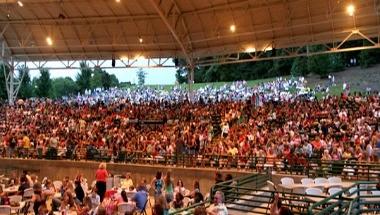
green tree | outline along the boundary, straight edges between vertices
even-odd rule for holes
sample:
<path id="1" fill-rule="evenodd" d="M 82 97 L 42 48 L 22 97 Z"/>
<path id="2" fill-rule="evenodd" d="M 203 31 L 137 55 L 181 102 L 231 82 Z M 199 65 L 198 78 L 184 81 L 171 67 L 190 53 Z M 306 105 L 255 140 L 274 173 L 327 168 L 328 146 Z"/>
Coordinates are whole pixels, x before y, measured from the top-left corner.
<path id="1" fill-rule="evenodd" d="M 110 77 L 110 87 L 119 87 L 119 81 L 117 77 L 115 76 L 117 75 L 111 74 Z"/>
<path id="2" fill-rule="evenodd" d="M 102 84 L 103 88 L 107 90 L 111 88 L 111 83 L 112 85 L 111 78 L 110 74 L 108 74 L 108 73 L 104 71 L 102 75 Z"/>
<path id="3" fill-rule="evenodd" d="M 303 76 L 307 74 L 308 72 L 308 62 L 306 57 L 296 57 L 291 68 L 291 75 L 294 76 Z"/>
<path id="4" fill-rule="evenodd" d="M 51 82 L 50 76 L 50 72 L 47 70 L 49 69 L 41 68 L 40 71 L 40 76 L 37 81 L 37 87 L 36 92 L 37 96 L 46 98 L 51 96 L 52 80 Z"/>
<path id="5" fill-rule="evenodd" d="M 84 62 L 81 62 L 80 65 L 80 73 L 77 74 L 76 79 L 76 83 L 78 87 L 79 92 L 83 94 L 84 93 L 86 89 L 91 89 L 91 79 L 92 71 L 90 67 Z"/>
<path id="6" fill-rule="evenodd" d="M 175 75 L 176 79 L 178 84 L 182 84 L 187 82 L 187 72 L 185 68 L 178 68 Z"/>
<path id="7" fill-rule="evenodd" d="M 67 96 L 75 94 L 77 91 L 77 86 L 75 82 L 69 77 L 64 77 L 66 78 L 61 77 L 52 80 L 52 97 L 55 98 L 60 98 L 64 96 Z"/>
<path id="8" fill-rule="evenodd" d="M 139 86 L 143 86 L 145 83 L 146 73 L 141 67 L 137 72 L 138 84 Z"/>
<path id="9" fill-rule="evenodd" d="M 93 75 L 91 79 L 91 89 L 101 88 L 105 89 L 109 89 L 112 87 L 117 87 L 119 84 L 119 82 L 117 78 L 114 74 L 112 75 L 111 75 L 104 70 L 99 69 L 101 68 L 96 68 L 93 73 Z"/>
<path id="10" fill-rule="evenodd" d="M 362 50 L 359 55 L 359 63 L 362 69 L 363 68 L 368 68 L 372 66 L 376 63 L 376 59 L 373 50 Z"/>
<path id="11" fill-rule="evenodd" d="M 329 72 L 336 72 L 343 71 L 345 67 L 343 57 L 341 53 L 331 53 L 333 54 L 329 54 L 329 59 L 328 59 L 330 63 L 329 64 Z"/>
<path id="12" fill-rule="evenodd" d="M 29 72 L 29 68 L 24 65 L 22 65 L 22 66 L 18 68 L 19 74 L 18 80 L 22 80 L 18 95 L 19 98 L 23 98 L 23 99 L 32 97 L 34 96 L 33 92 L 34 92 L 33 88 L 31 84 L 31 80 Z"/>
<path id="13" fill-rule="evenodd" d="M 92 74 L 90 81 L 90 85 L 91 87 L 87 89 L 92 89 L 101 88 L 103 87 L 102 78 L 103 80 L 103 75 L 104 71 L 99 68 L 95 68 Z"/>
<path id="14" fill-rule="evenodd" d="M 9 67 L 3 64 L 0 64 L 0 99 L 4 100 L 7 99 L 7 95 L 6 86 L 5 77 L 6 74 L 7 76 L 9 72 Z M 4 76 L 4 69 L 5 70 L 5 74 Z"/>
<path id="15" fill-rule="evenodd" d="M 186 67 L 187 63 L 185 59 L 177 59 L 177 61 L 176 68 L 177 68 L 175 76 L 176 78 L 177 83 L 180 84 L 187 83 L 188 78 L 187 77 L 187 69 Z M 175 59 L 173 59 L 173 63 L 175 63 Z"/>

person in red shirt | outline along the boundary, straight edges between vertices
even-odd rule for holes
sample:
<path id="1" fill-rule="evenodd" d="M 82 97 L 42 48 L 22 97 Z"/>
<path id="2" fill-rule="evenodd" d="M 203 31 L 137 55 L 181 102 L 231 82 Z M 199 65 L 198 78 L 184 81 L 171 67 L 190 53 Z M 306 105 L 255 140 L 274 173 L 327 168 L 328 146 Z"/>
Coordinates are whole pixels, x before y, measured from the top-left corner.
<path id="1" fill-rule="evenodd" d="M 106 178 L 108 177 L 108 173 L 106 169 L 106 164 L 104 163 L 100 163 L 99 166 L 98 170 L 96 172 L 96 184 L 97 192 L 100 197 L 100 201 L 102 202 L 106 191 Z"/>

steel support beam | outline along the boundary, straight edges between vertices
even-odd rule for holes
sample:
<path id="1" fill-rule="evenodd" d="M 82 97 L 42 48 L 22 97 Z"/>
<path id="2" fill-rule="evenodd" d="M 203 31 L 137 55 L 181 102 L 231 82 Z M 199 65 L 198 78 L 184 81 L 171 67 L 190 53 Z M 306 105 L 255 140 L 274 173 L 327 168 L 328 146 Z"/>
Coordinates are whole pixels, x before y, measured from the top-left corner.
<path id="1" fill-rule="evenodd" d="M 176 65 L 168 63 L 171 58 L 149 58 L 144 60 L 145 65 L 138 64 L 138 59 L 115 59 L 116 66 L 112 68 L 111 61 L 103 60 L 83 60 L 88 63 L 90 68 L 94 69 L 99 67 L 103 69 L 115 69 L 138 68 L 174 68 Z M 81 61 L 77 60 L 71 61 L 54 61 L 54 65 L 49 64 L 49 61 L 15 61 L 16 66 L 23 66 L 27 67 L 31 71 L 37 71 L 41 69 L 41 68 L 45 68 L 49 70 L 79 70 L 80 66 L 79 65 Z"/>
<path id="2" fill-rule="evenodd" d="M 3 73 L 5 80 L 8 102 L 9 105 L 13 105 L 16 98 L 17 98 L 18 92 L 21 86 L 22 81 L 25 73 L 22 73 L 22 75 L 18 80 L 15 76 L 15 63 L 12 57 L 11 58 L 10 62 L 7 62 L 3 54 L 1 58 L 2 62 L 2 65 Z M 4 43 L 2 43 L 2 46 L 4 46 Z"/>
<path id="3" fill-rule="evenodd" d="M 169 22 L 169 18 L 168 15 L 170 14 L 165 15 L 164 11 L 160 8 L 159 4 L 160 3 L 155 0 L 150 0 L 150 1 L 154 8 L 161 18 L 161 19 L 164 23 L 178 44 L 188 64 L 190 65 L 192 64 L 192 60 L 189 53 L 184 44 L 175 28 L 175 22 L 174 25 Z M 173 3 L 172 3 L 173 5 L 175 4 Z M 181 15 L 180 13 L 179 16 Z"/>
<path id="4" fill-rule="evenodd" d="M 235 64 L 240 63 L 253 62 L 270 60 L 287 59 L 297 57 L 303 57 L 319 55 L 325 54 L 338 53 L 354 51 L 366 50 L 375 49 L 380 49 L 380 44 L 375 44 L 377 45 L 370 46 L 354 47 L 350 48 L 346 48 L 336 49 L 332 48 L 331 50 L 324 51 L 310 52 L 310 51 L 306 46 L 305 49 L 309 50 L 309 51 L 302 52 L 290 53 L 290 52 L 285 55 L 280 56 L 268 57 L 267 56 L 261 57 L 245 58 L 233 59 L 235 60 L 226 59 L 222 57 L 220 58 L 218 57 L 213 61 L 208 60 L 206 61 L 199 60 L 195 62 L 195 65 L 200 67 L 216 65 Z"/>

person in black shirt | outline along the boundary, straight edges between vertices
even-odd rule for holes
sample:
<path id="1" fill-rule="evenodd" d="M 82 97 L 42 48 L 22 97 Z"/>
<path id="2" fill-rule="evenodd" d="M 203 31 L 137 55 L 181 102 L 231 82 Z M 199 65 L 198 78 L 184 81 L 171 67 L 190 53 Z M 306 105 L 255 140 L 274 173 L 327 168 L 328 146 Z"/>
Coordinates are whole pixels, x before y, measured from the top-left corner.
<path id="1" fill-rule="evenodd" d="M 76 196 L 76 198 L 81 202 L 79 203 L 83 203 L 83 198 L 84 200 L 85 195 L 84 191 L 81 185 L 82 181 L 82 176 L 79 174 L 76 178 L 74 182 L 75 186 L 75 191 L 74 189 Z"/>
<path id="2" fill-rule="evenodd" d="M 20 185 L 18 191 L 18 195 L 19 195 L 23 196 L 24 192 L 24 190 L 28 189 L 29 188 L 30 188 L 29 182 L 26 176 L 24 174 L 20 179 Z"/>

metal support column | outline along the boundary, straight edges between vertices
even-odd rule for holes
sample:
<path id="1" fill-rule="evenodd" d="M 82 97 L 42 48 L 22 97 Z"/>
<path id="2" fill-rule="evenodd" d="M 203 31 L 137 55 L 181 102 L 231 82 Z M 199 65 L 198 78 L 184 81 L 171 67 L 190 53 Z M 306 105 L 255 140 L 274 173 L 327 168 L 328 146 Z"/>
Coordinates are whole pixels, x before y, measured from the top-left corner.
<path id="1" fill-rule="evenodd" d="M 192 86 L 194 83 L 194 65 L 192 62 L 188 67 L 188 97 L 191 102 L 193 101 L 193 97 Z"/>
<path id="2" fill-rule="evenodd" d="M 2 65 L 3 74 L 0 74 L 0 76 L 4 74 L 5 81 L 8 100 L 9 105 L 13 105 L 16 98 L 19 90 L 21 86 L 21 84 L 25 74 L 25 72 L 22 73 L 18 80 L 15 80 L 15 64 L 14 60 L 12 56 L 10 58 L 10 62 L 8 62 L 8 60 L 5 55 L 5 41 L 3 40 L 1 44 L 1 67 Z"/>

